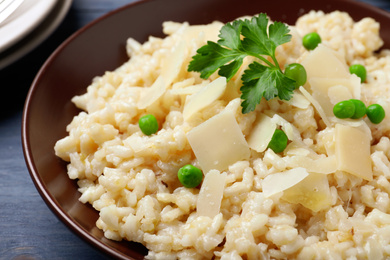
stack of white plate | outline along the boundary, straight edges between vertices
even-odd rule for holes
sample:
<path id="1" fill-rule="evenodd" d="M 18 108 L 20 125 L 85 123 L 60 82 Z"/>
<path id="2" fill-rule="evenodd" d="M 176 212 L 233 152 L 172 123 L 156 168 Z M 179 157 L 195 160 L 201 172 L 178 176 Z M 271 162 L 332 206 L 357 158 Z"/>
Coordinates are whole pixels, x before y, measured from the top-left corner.
<path id="1" fill-rule="evenodd" d="M 57 28 L 64 18 L 71 6 L 72 0 L 25 0 L 9 17 L 0 24 L 0 70 L 14 62 L 26 54 L 42 42 Z"/>

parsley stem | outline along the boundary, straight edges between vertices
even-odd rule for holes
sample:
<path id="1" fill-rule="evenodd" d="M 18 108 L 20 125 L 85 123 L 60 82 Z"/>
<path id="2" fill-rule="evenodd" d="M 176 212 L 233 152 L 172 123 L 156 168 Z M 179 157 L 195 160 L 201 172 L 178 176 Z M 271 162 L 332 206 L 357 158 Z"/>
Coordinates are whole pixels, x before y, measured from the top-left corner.
<path id="1" fill-rule="evenodd" d="M 275 56 L 276 55 L 272 56 L 272 58 L 275 64 L 275 68 L 276 67 L 281 71 L 280 65 L 279 64 Z"/>
<path id="2" fill-rule="evenodd" d="M 271 67 L 275 67 L 275 65 L 273 64 L 265 58 L 263 56 L 253 53 L 249 53 L 250 55 L 257 58 L 261 60 L 269 66 Z M 277 62 L 276 63 L 277 65 Z M 278 66 L 279 68 L 279 65 Z"/>

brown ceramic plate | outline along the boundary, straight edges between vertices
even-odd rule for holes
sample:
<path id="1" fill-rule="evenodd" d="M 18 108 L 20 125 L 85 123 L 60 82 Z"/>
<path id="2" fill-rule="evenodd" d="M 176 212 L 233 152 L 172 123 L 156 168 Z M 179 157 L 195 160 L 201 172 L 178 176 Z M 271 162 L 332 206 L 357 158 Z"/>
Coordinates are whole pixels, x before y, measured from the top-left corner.
<path id="1" fill-rule="evenodd" d="M 262 12 L 267 13 L 272 19 L 289 23 L 295 23 L 297 17 L 313 9 L 328 12 L 335 10 L 347 11 L 356 21 L 367 16 L 372 17 L 381 23 L 381 35 L 384 39 L 386 48 L 390 48 L 390 13 L 353 0 L 323 0 L 319 1 L 307 0 L 284 1 L 280 0 L 269 1 L 237 0 L 147 0 L 128 5 L 104 16 L 78 31 L 59 47 L 46 62 L 36 77 L 28 94 L 23 115 L 22 138 L 26 162 L 36 187 L 51 210 L 72 230 L 95 247 L 113 257 L 121 259 L 142 259 L 148 250 L 136 243 L 110 241 L 104 238 L 103 233 L 94 226 L 99 214 L 91 206 L 80 203 L 76 182 L 69 179 L 66 172 L 66 164 L 54 155 L 54 143 L 66 135 L 66 126 L 78 112 L 70 100 L 74 95 L 84 93 L 94 76 L 101 75 L 107 70 L 112 70 L 126 61 L 125 45 L 127 37 L 132 37 L 141 42 L 145 41 L 149 35 L 162 36 L 162 22 L 168 20 L 181 22 L 187 21 L 193 24 L 202 24 L 218 20 L 226 22 L 243 15 L 252 15 Z"/>

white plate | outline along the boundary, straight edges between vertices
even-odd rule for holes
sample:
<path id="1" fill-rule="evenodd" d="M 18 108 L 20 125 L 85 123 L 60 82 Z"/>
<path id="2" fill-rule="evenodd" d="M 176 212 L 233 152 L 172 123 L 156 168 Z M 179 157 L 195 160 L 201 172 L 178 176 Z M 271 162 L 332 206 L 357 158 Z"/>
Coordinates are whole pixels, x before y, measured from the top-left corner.
<path id="1" fill-rule="evenodd" d="M 0 24 L 0 53 L 21 39 L 40 24 L 43 20 L 49 13 L 55 5 L 57 1 L 55 0 L 25 0 L 7 19 Z"/>
<path id="2" fill-rule="evenodd" d="M 14 40 L 13 45 L 0 52 L 0 70 L 9 65 L 26 54 L 42 42 L 55 30 L 65 17 L 72 3 L 72 0 L 61 0 L 57 1 L 47 0 L 24 0 L 28 4 L 25 7 L 34 9 L 38 6 L 46 6 L 47 13 L 44 17 L 42 10 L 40 12 L 41 16 L 35 20 L 37 24 L 35 26 L 31 25 L 24 27 L 26 31 L 23 36 L 19 35 L 18 39 Z M 9 21 L 5 26 L 10 26 L 10 23 L 16 23 L 18 19 L 14 21 Z M 1 31 L 2 27 L 0 27 L 0 40 L 3 41 L 2 37 L 4 36 Z M 49 9 L 49 2 L 55 4 Z M 32 15 L 29 10 L 25 10 L 25 14 L 29 13 Z M 40 5 L 41 2 L 45 2 L 46 5 Z M 23 19 L 25 23 L 29 23 L 28 20 Z M 17 14 L 15 10 L 15 17 Z M 19 10 L 23 12 L 23 9 Z M 29 29 L 25 28 L 29 27 Z"/>

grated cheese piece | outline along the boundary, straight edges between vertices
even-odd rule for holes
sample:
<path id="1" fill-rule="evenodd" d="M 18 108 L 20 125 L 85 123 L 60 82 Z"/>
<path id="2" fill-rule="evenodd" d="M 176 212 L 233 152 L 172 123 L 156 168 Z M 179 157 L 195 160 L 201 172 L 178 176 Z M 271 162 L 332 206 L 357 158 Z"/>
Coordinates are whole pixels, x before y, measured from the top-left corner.
<path id="1" fill-rule="evenodd" d="M 316 99 L 314 99 L 306 89 L 302 87 L 299 88 L 299 89 L 304 96 L 310 101 L 317 111 L 325 124 L 327 127 L 331 127 L 331 123 L 327 117 L 327 116 L 324 111 L 320 104 L 318 103 Z"/>
<path id="2" fill-rule="evenodd" d="M 288 189 L 284 191 L 282 198 L 283 199 L 291 203 L 300 204 L 309 209 L 315 212 L 328 208 L 332 205 L 332 198 L 330 192 L 329 183 L 326 175 L 321 174 L 317 173 L 310 173 L 305 179 Z"/>
<path id="3" fill-rule="evenodd" d="M 225 186 L 226 176 L 227 176 L 226 172 L 221 173 L 217 170 L 211 170 L 206 174 L 204 179 L 198 196 L 197 203 L 197 214 L 201 216 L 205 216 L 213 218 L 220 213 L 220 208 L 224 190 Z"/>
<path id="4" fill-rule="evenodd" d="M 335 131 L 335 152 L 337 160 L 338 165 L 338 169 L 349 173 L 369 181 L 373 180 L 373 175 L 371 162 L 370 151 L 370 145 L 371 135 L 365 130 L 347 125 L 336 124 Z"/>
<path id="5" fill-rule="evenodd" d="M 250 148 L 258 152 L 262 152 L 266 150 L 270 141 L 271 141 L 273 135 L 275 131 L 277 125 L 276 124 L 271 118 L 263 114 L 259 114 L 257 117 L 252 130 L 248 138 L 248 144 Z"/>
<path id="6" fill-rule="evenodd" d="M 338 101 L 346 100 L 351 98 L 360 99 L 360 82 L 356 82 L 356 75 L 351 75 L 347 78 L 310 78 L 308 81 L 311 87 L 312 96 L 321 106 L 327 116 L 329 117 L 333 116 L 333 107 Z"/>
<path id="7" fill-rule="evenodd" d="M 237 115 L 238 111 L 241 107 L 241 100 L 240 98 L 236 98 L 232 100 L 225 106 L 224 111 L 226 111 L 230 110 L 233 114 Z"/>
<path id="8" fill-rule="evenodd" d="M 264 178 L 262 182 L 262 187 L 264 196 L 267 197 L 277 194 L 295 185 L 305 179 L 309 174 L 303 167 L 298 167 L 293 169 L 282 172 L 271 174 Z"/>
<path id="9" fill-rule="evenodd" d="M 337 85 L 330 87 L 328 90 L 328 96 L 331 104 L 335 105 L 336 104 L 341 101 L 347 100 L 353 98 L 352 94 L 349 90 L 348 88 L 343 85 Z"/>
<path id="10" fill-rule="evenodd" d="M 351 74 L 348 78 L 332 78 L 322 79 L 324 84 L 327 84 L 327 88 L 331 87 L 332 86 L 341 85 L 347 88 L 351 94 L 352 98 L 359 99 L 361 98 L 361 79 L 357 76 L 355 74 Z M 319 78 L 312 78 L 311 81 L 318 81 L 321 79 Z"/>
<path id="11" fill-rule="evenodd" d="M 307 74 L 307 78 L 310 79 L 315 77 L 324 78 L 349 78 L 350 76 L 345 60 L 341 59 L 336 52 L 322 44 L 320 44 L 312 51 L 305 57 L 301 64 L 305 67 Z"/>
<path id="12" fill-rule="evenodd" d="M 365 121 L 364 122 L 364 118 L 360 119 L 361 120 L 355 119 L 351 119 L 347 118 L 345 119 L 341 119 L 334 117 L 332 117 L 331 120 L 334 124 L 341 124 L 347 126 L 358 128 L 361 130 L 365 132 L 370 136 L 370 140 L 372 140 L 371 131 L 369 127 Z"/>
<path id="13" fill-rule="evenodd" d="M 305 109 L 310 105 L 310 101 L 303 95 L 300 93 L 296 91 L 295 90 L 291 99 L 287 101 L 283 101 L 289 104 L 298 108 Z"/>
<path id="14" fill-rule="evenodd" d="M 226 88 L 226 77 L 219 77 L 204 87 L 198 92 L 191 96 L 189 100 L 185 105 L 183 111 L 183 116 L 186 121 L 190 119 L 192 115 L 206 107 L 216 100 L 221 97 L 224 92 Z"/>
<path id="15" fill-rule="evenodd" d="M 187 55 L 187 51 L 186 46 L 184 42 L 180 42 L 168 57 L 164 59 L 163 63 L 161 66 L 162 70 L 161 73 L 150 87 L 145 89 L 140 98 L 137 105 L 139 109 L 145 109 L 151 105 L 161 97 L 179 74 L 184 62 Z"/>
<path id="16" fill-rule="evenodd" d="M 241 160 L 248 159 L 250 155 L 250 149 L 235 118 L 233 111 L 229 110 L 225 110 L 195 127 L 187 133 L 187 138 L 201 167 L 204 172 L 207 172 L 213 169 L 223 171 L 236 162 Z"/>
<path id="17" fill-rule="evenodd" d="M 283 131 L 284 131 L 290 141 L 291 140 L 300 143 L 302 143 L 302 139 L 299 130 L 289 122 L 277 114 L 274 114 L 271 120 L 277 125 L 279 125 Z"/>
<path id="18" fill-rule="evenodd" d="M 306 156 L 299 156 L 285 157 L 284 160 L 286 161 L 287 167 L 293 168 L 297 167 L 301 167 L 305 168 L 308 172 L 313 173 L 329 174 L 332 173 L 336 172 L 337 168 L 337 165 L 336 156 L 332 155 L 332 156 L 325 157 L 321 157 L 317 159 L 312 159 Z"/>

